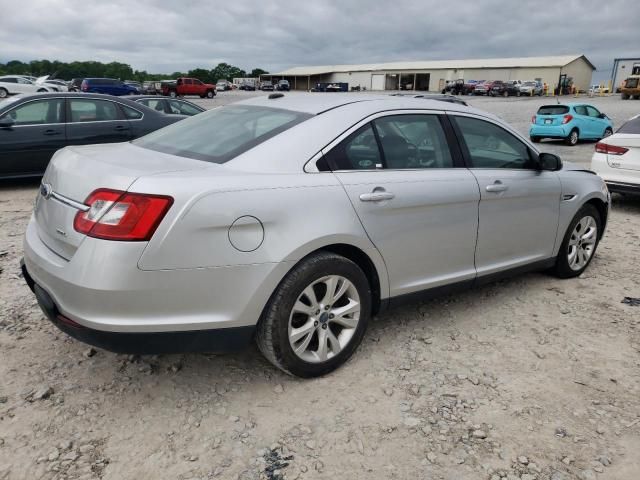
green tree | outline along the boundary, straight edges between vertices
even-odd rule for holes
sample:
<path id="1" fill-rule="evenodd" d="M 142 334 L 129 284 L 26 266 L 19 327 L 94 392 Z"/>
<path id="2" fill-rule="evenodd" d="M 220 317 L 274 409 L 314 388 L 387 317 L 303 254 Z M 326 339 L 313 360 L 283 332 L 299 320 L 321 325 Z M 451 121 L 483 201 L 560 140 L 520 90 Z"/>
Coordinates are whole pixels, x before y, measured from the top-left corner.
<path id="1" fill-rule="evenodd" d="M 262 75 L 270 73 L 260 68 L 255 68 L 250 72 L 249 76 L 253 78 L 259 78 L 261 74 Z"/>

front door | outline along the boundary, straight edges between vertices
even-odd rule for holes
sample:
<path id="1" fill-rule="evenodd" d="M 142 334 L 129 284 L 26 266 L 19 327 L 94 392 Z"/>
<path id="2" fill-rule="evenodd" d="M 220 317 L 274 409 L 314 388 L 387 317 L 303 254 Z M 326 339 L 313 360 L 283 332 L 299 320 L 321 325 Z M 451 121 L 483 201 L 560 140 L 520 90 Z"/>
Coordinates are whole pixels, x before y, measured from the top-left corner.
<path id="1" fill-rule="evenodd" d="M 473 280 L 475 276 L 474 262 L 479 194 L 477 183 L 469 170 L 459 167 L 459 158 L 449 149 L 439 115 L 408 113 L 382 116 L 363 126 L 326 154 L 327 160 L 344 187 L 368 235 L 383 257 L 388 271 L 391 297 L 460 281 Z"/>
<path id="2" fill-rule="evenodd" d="M 3 119 L 7 118 L 13 120 L 13 126 L 0 128 L 0 171 L 2 175 L 14 176 L 40 174 L 44 172 L 52 155 L 66 144 L 64 122 L 64 99 L 39 99 L 22 104 L 5 114 Z"/>
<path id="3" fill-rule="evenodd" d="M 513 134 L 496 124 L 482 119 L 465 116 L 451 115 L 463 145 L 463 150 L 470 168 L 480 187 L 480 196 L 478 237 L 475 260 L 478 276 L 489 274 L 551 258 L 553 254 L 559 218 L 561 187 L 557 173 L 537 170 L 536 154 L 522 141 Z"/>
<path id="4" fill-rule="evenodd" d="M 111 143 L 127 141 L 131 139 L 131 127 L 116 103 L 108 100 L 86 98 L 71 98 L 66 101 L 68 105 L 67 116 L 67 140 L 69 145 L 81 145 L 99 143 Z"/>

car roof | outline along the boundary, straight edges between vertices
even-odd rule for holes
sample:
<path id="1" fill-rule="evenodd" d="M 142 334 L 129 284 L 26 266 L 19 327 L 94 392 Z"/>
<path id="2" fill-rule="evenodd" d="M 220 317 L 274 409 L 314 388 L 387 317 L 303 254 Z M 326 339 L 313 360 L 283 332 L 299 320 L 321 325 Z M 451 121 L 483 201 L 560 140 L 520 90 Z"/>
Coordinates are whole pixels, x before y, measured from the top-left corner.
<path id="1" fill-rule="evenodd" d="M 307 113 L 315 115 L 347 105 L 355 103 L 369 102 L 372 112 L 388 110 L 414 109 L 429 110 L 476 111 L 471 108 L 463 105 L 424 98 L 416 98 L 405 96 L 395 96 L 379 94 L 369 94 L 345 93 L 301 93 L 287 95 L 282 94 L 276 98 L 269 99 L 269 95 L 255 97 L 236 103 L 238 104 L 277 108 Z"/>
<path id="2" fill-rule="evenodd" d="M 144 109 L 144 112 L 150 111 L 154 114 L 161 115 L 163 114 L 142 104 L 134 102 L 127 97 L 134 97 L 132 96 L 116 96 L 104 94 L 76 92 L 41 92 L 43 93 L 21 94 L 10 97 L 13 101 L 1 106 L 4 107 L 10 105 L 13 107 L 23 100 L 30 100 L 52 98 L 66 98 L 89 99 L 97 99 L 114 101 L 140 109 Z"/>

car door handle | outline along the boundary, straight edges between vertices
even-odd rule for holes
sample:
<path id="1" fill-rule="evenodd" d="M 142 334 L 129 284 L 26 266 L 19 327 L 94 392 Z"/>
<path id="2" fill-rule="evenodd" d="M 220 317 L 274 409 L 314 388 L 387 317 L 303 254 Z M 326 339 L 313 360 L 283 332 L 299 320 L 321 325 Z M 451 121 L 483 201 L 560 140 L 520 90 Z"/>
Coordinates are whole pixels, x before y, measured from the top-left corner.
<path id="1" fill-rule="evenodd" d="M 130 129 L 128 128 L 130 127 L 119 125 L 121 126 L 116 126 L 115 129 L 117 131 L 122 131 Z"/>
<path id="2" fill-rule="evenodd" d="M 502 182 L 498 180 L 494 184 L 486 186 L 486 191 L 489 192 L 503 192 L 507 190 L 508 190 L 508 186 L 503 184 L 502 183 Z"/>
<path id="3" fill-rule="evenodd" d="M 361 194 L 359 197 L 361 201 L 366 202 L 375 202 L 389 200 L 395 198 L 395 194 L 382 190 L 372 191 L 374 192 Z"/>
<path id="4" fill-rule="evenodd" d="M 61 131 L 57 130 L 52 130 L 51 129 L 44 131 L 43 134 L 44 135 L 48 136 L 59 135 L 61 134 Z"/>

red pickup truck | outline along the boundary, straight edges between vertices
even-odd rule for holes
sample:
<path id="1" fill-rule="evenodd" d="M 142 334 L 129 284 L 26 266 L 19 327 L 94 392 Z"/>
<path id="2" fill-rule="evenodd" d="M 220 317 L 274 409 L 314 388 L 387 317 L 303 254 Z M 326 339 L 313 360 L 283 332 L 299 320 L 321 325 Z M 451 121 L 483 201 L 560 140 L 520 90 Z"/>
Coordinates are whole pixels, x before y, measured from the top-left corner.
<path id="1" fill-rule="evenodd" d="M 173 82 L 162 82 L 162 95 L 173 97 L 189 95 L 197 95 L 203 98 L 213 98 L 216 94 L 216 90 L 215 85 L 204 83 L 197 79 L 181 77 Z"/>

